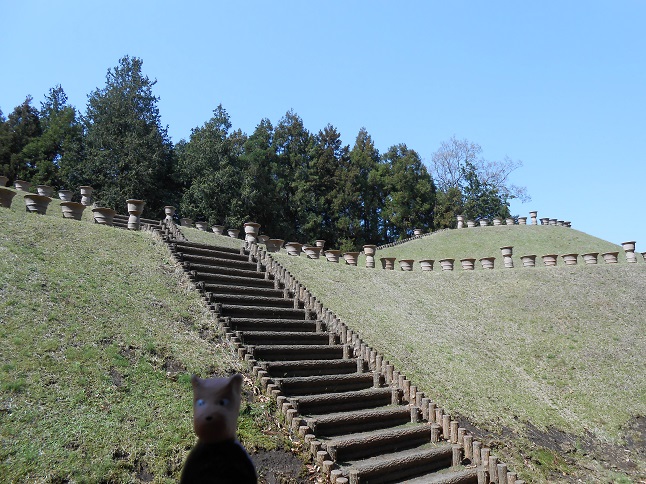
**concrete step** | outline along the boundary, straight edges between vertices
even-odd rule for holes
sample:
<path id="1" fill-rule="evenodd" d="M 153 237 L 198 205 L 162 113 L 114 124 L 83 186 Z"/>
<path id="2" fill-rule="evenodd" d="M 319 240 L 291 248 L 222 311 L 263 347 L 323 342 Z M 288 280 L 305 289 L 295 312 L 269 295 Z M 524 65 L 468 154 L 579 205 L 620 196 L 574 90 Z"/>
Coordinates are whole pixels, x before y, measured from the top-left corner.
<path id="1" fill-rule="evenodd" d="M 211 292 L 216 295 L 221 294 L 231 294 L 235 295 L 240 294 L 251 296 L 278 297 L 283 297 L 284 293 L 282 289 L 275 289 L 263 287 L 258 288 L 230 285 L 209 283 L 203 282 L 197 287 L 207 292 Z"/>
<path id="2" fill-rule="evenodd" d="M 477 470 L 474 466 L 469 468 L 447 469 L 441 470 L 432 474 L 422 476 L 417 478 L 400 481 L 400 483 L 415 484 L 475 484 L 478 482 L 477 475 Z"/>
<path id="3" fill-rule="evenodd" d="M 305 360 L 260 362 L 259 365 L 268 372 L 271 377 L 276 378 L 319 375 L 331 375 L 355 373 L 357 368 L 356 360 L 352 359 L 337 359 L 335 360 Z"/>
<path id="4" fill-rule="evenodd" d="M 190 271 L 196 271 L 201 273 L 218 274 L 223 274 L 244 277 L 250 278 L 265 279 L 265 273 L 256 271 L 255 267 L 255 263 L 251 269 L 243 269 L 236 267 L 208 265 L 189 262 L 183 262 L 182 264 L 185 270 Z"/>
<path id="5" fill-rule="evenodd" d="M 252 331 L 277 331 L 300 332 L 317 332 L 317 321 L 311 320 L 294 320 L 263 318 L 237 318 L 230 318 L 229 324 L 232 330 L 245 332 Z M 323 324 L 319 321 L 319 325 Z"/>
<path id="6" fill-rule="evenodd" d="M 373 377 L 372 373 L 354 373 L 350 374 L 324 375 L 279 378 L 275 378 L 274 381 L 280 388 L 286 396 L 307 395 L 311 395 L 327 393 L 335 393 L 362 390 L 372 388 L 373 384 Z"/>
<path id="7" fill-rule="evenodd" d="M 215 294 L 211 293 L 210 300 L 212 302 L 227 304 L 231 304 L 247 306 L 264 306 L 288 308 L 294 308 L 294 299 L 288 299 L 281 297 L 270 297 L 255 295 L 250 295 L 246 294 L 242 295 L 238 294 Z"/>
<path id="8" fill-rule="evenodd" d="M 198 249 L 212 250 L 223 253 L 239 255 L 240 253 L 240 249 L 228 247 L 224 247 L 213 244 L 207 244 L 185 241 L 175 241 L 178 247 Z"/>
<path id="9" fill-rule="evenodd" d="M 221 304 L 221 315 L 225 317 L 238 318 L 246 317 L 251 318 L 289 319 L 304 320 L 307 312 L 303 309 L 298 309 L 269 306 L 248 306 L 229 304 Z"/>
<path id="10" fill-rule="evenodd" d="M 370 388 L 370 389 L 337 393 L 330 393 L 318 395 L 309 395 L 289 398 L 293 406 L 301 415 L 316 414 L 320 414 L 365 409 L 385 406 L 391 402 L 391 388 Z"/>
<path id="11" fill-rule="evenodd" d="M 232 267 L 256 271 L 256 263 L 245 260 L 241 260 L 219 257 L 210 257 L 181 252 L 181 250 L 177 252 L 180 254 L 180 260 L 183 262 L 187 262 L 209 266 L 228 267 Z"/>
<path id="12" fill-rule="evenodd" d="M 317 436 L 325 437 L 329 437 L 362 431 L 391 428 L 406 424 L 410 421 L 410 409 L 404 405 L 390 405 L 382 407 L 361 410 L 332 413 L 318 415 L 314 414 L 309 416 L 305 419 L 308 425 Z"/>
<path id="13" fill-rule="evenodd" d="M 242 340 L 243 344 L 256 345 L 323 345 L 328 344 L 329 337 L 327 333 L 303 332 L 273 331 L 250 331 L 248 332 L 239 332 Z"/>
<path id="14" fill-rule="evenodd" d="M 218 247 L 208 248 L 183 245 L 184 243 L 180 242 L 171 243 L 170 249 L 178 252 L 182 254 L 189 254 L 228 259 L 248 262 L 248 256 L 243 254 L 222 250 L 225 248 Z"/>
<path id="15" fill-rule="evenodd" d="M 237 276 L 231 275 L 206 273 L 195 271 L 190 271 L 189 274 L 197 280 L 195 281 L 221 285 L 229 285 L 249 287 L 273 289 L 275 284 L 272 280 Z"/>
<path id="16" fill-rule="evenodd" d="M 361 459 L 378 455 L 412 449 L 430 442 L 431 435 L 430 426 L 425 424 L 410 424 L 405 426 L 354 433 L 328 439 L 319 439 L 334 461 L 344 462 L 355 459 Z"/>
<path id="17" fill-rule="evenodd" d="M 341 463 L 340 468 L 344 475 L 349 476 L 349 482 L 353 484 L 368 483 L 372 484 L 379 483 L 391 483 L 425 475 L 431 472 L 450 467 L 452 462 L 452 449 L 451 444 L 427 444 L 414 449 L 384 454 L 364 459 Z"/>
<path id="18" fill-rule="evenodd" d="M 329 359 L 341 359 L 343 356 L 343 346 L 339 345 L 258 345 L 252 347 L 252 353 L 257 360 L 274 361 L 303 360 L 307 358 L 311 358 L 316 360 Z"/>

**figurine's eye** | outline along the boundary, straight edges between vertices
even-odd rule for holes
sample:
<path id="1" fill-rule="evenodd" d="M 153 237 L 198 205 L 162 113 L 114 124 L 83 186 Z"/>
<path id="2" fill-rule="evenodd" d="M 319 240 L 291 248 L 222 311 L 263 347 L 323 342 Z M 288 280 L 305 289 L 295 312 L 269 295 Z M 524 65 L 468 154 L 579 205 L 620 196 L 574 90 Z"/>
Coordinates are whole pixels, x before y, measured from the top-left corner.
<path id="1" fill-rule="evenodd" d="M 206 402 L 202 399 L 198 399 L 196 402 L 196 405 L 199 406 L 203 406 L 205 403 Z"/>
<path id="2" fill-rule="evenodd" d="M 229 400 L 225 398 L 224 398 L 220 400 L 219 404 L 223 406 L 227 406 L 229 402 Z"/>

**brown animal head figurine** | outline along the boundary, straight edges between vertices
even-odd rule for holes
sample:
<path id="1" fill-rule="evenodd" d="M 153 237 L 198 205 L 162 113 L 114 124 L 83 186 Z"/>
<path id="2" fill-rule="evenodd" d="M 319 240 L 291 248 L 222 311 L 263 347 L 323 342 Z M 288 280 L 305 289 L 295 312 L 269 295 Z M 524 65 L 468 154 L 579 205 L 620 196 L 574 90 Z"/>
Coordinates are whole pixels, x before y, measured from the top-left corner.
<path id="1" fill-rule="evenodd" d="M 193 401 L 194 411 L 194 430 L 200 442 L 208 444 L 236 440 L 237 422 L 241 400 L 241 386 L 244 378 L 238 373 L 228 378 L 216 378 L 202 379 L 194 375 L 191 380 L 194 397 Z"/>

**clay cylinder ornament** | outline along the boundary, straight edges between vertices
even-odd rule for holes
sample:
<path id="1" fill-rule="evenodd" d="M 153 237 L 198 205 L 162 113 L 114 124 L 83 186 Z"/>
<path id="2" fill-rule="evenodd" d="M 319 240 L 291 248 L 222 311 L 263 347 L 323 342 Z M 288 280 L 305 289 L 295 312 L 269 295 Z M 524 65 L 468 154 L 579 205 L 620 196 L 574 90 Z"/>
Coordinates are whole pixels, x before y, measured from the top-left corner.
<path id="1" fill-rule="evenodd" d="M 193 388 L 194 428 L 198 441 L 187 457 L 182 472 L 180 484 L 196 483 L 218 483 L 233 482 L 244 484 L 257 483 L 257 475 L 253 464 L 247 452 L 236 439 L 237 423 L 241 399 L 241 389 L 243 378 L 239 373 L 229 378 L 217 378 L 203 379 L 193 376 L 191 381 Z"/>

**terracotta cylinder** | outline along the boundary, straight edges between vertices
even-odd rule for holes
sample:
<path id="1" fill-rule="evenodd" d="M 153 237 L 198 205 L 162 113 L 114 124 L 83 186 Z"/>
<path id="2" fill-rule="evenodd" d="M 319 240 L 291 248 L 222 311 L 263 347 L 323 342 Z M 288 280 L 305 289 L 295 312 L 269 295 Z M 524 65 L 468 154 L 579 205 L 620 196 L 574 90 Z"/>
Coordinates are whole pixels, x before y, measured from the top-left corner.
<path id="1" fill-rule="evenodd" d="M 303 244 L 301 244 L 297 242 L 287 242 L 285 245 L 286 251 L 287 249 L 287 254 L 291 256 L 300 256 Z"/>
<path id="2" fill-rule="evenodd" d="M 467 226 L 468 228 L 472 228 L 476 226 L 476 225 L 475 221 L 471 220 L 467 220 Z"/>
<path id="3" fill-rule="evenodd" d="M 512 255 L 513 257 L 513 246 L 506 246 L 500 248 L 503 259 L 504 267 L 507 268 L 512 268 L 514 267 L 513 260 Z"/>
<path id="4" fill-rule="evenodd" d="M 326 260 L 329 262 L 338 263 L 340 259 L 341 253 L 343 251 L 337 250 L 326 250 L 325 253 Z"/>
<path id="5" fill-rule="evenodd" d="M 578 261 L 578 254 L 565 254 L 561 256 L 566 266 L 567 265 L 576 265 Z"/>
<path id="6" fill-rule="evenodd" d="M 8 177 L 4 176 L 0 176 L 0 188 L 6 187 L 6 186 L 8 182 Z"/>
<path id="7" fill-rule="evenodd" d="M 13 190 L 8 189 L 4 187 L 0 187 L 0 207 L 10 208 L 13 199 L 16 194 Z"/>
<path id="8" fill-rule="evenodd" d="M 260 228 L 260 224 L 253 222 L 248 222 L 244 224 L 245 242 L 248 244 L 256 243 Z"/>
<path id="9" fill-rule="evenodd" d="M 598 253 L 586 253 L 588 254 L 583 254 L 582 257 L 585 263 L 588 264 L 597 264 Z"/>
<path id="10" fill-rule="evenodd" d="M 549 225 L 552 226 L 556 226 L 557 224 L 557 219 L 549 219 Z"/>
<path id="11" fill-rule="evenodd" d="M 542 259 L 545 266 L 555 266 L 557 265 L 558 255 L 554 254 L 548 254 L 542 256 Z"/>
<path id="12" fill-rule="evenodd" d="M 410 259 L 402 259 L 400 260 L 399 261 L 400 267 L 402 271 L 411 271 L 413 270 L 413 266 L 414 260 Z"/>
<path id="13" fill-rule="evenodd" d="M 100 224 L 111 226 L 113 225 L 113 218 L 116 213 L 113 209 L 102 207 L 97 207 L 92 210 L 95 223 Z"/>
<path id="14" fill-rule="evenodd" d="M 317 247 L 319 247 L 324 248 L 325 242 L 325 240 L 316 240 L 315 243 Z"/>
<path id="15" fill-rule="evenodd" d="M 521 225 L 527 225 L 527 217 L 519 217 L 518 220 L 518 224 Z"/>
<path id="16" fill-rule="evenodd" d="M 140 226 L 140 220 L 141 214 L 146 203 L 142 200 L 130 199 L 126 201 L 129 215 L 128 224 L 128 229 L 133 230 L 139 230 Z"/>
<path id="17" fill-rule="evenodd" d="M 192 227 L 193 225 L 193 219 L 189 218 L 181 218 L 180 221 L 180 225 L 183 227 Z"/>
<path id="18" fill-rule="evenodd" d="M 486 257 L 480 259 L 480 263 L 481 263 L 483 269 L 494 269 L 494 267 L 495 257 Z"/>
<path id="19" fill-rule="evenodd" d="M 84 204 L 73 202 L 62 202 L 61 207 L 62 213 L 64 218 L 70 218 L 76 220 L 81 220 L 83 212 L 85 208 Z"/>
<path id="20" fill-rule="evenodd" d="M 564 226 L 564 224 L 565 222 L 561 220 L 557 220 L 556 225 L 559 226 Z"/>
<path id="21" fill-rule="evenodd" d="M 94 190 L 93 187 L 89 186 L 81 186 L 79 188 L 81 195 L 81 203 L 86 206 L 90 206 L 92 202 L 91 197 L 92 199 L 92 194 Z"/>
<path id="22" fill-rule="evenodd" d="M 463 270 L 474 270 L 475 263 L 476 259 L 474 258 L 465 258 L 460 260 L 461 264 Z"/>
<path id="23" fill-rule="evenodd" d="M 309 259 L 319 259 L 322 248 L 321 247 L 313 246 L 307 246 L 303 249 L 306 255 Z"/>
<path id="24" fill-rule="evenodd" d="M 58 191 L 58 195 L 60 200 L 63 201 L 72 201 L 73 193 L 71 190 L 65 190 L 63 189 Z"/>
<path id="25" fill-rule="evenodd" d="M 28 191 L 30 188 L 32 184 L 29 182 L 22 180 L 15 180 L 14 182 L 14 186 L 17 190 L 22 191 Z"/>
<path id="26" fill-rule="evenodd" d="M 228 228 L 227 233 L 229 237 L 237 239 L 240 231 L 239 229 L 229 229 Z"/>
<path id="27" fill-rule="evenodd" d="M 429 272 L 433 270 L 434 259 L 427 259 L 425 260 L 420 260 L 419 263 L 422 271 L 425 272 Z"/>
<path id="28" fill-rule="evenodd" d="M 413 228 L 413 235 L 416 236 L 421 236 L 423 234 L 423 230 L 419 228 L 415 228 L 414 230 Z"/>
<path id="29" fill-rule="evenodd" d="M 374 257 L 376 252 L 376 245 L 364 245 L 363 247 L 363 251 L 366 257 L 366 267 L 369 268 L 374 268 L 375 266 L 375 261 Z"/>
<path id="30" fill-rule="evenodd" d="M 225 227 L 221 225 L 215 225 L 211 227 L 214 234 L 223 236 L 224 234 Z"/>
<path id="31" fill-rule="evenodd" d="M 493 220 L 493 226 L 501 226 L 502 224 L 502 219 L 497 217 L 496 216 Z"/>
<path id="32" fill-rule="evenodd" d="M 549 223 L 550 219 L 548 218 L 542 218 L 540 219 L 541 225 L 549 225 Z"/>
<path id="33" fill-rule="evenodd" d="M 443 259 L 439 261 L 439 262 L 442 268 L 442 271 L 452 271 L 454 266 L 455 259 Z"/>
<path id="34" fill-rule="evenodd" d="M 636 242 L 634 241 L 627 241 L 629 242 L 624 242 L 621 244 L 623 249 L 625 252 L 626 261 L 630 263 L 636 263 L 637 261 L 635 253 L 635 248 Z"/>
<path id="35" fill-rule="evenodd" d="M 165 206 L 164 208 L 165 216 L 166 220 L 172 220 L 174 215 L 176 211 L 176 208 L 173 206 Z"/>
<path id="36" fill-rule="evenodd" d="M 457 215 L 457 228 L 460 229 L 464 228 L 464 216 L 462 215 Z"/>
<path id="37" fill-rule="evenodd" d="M 394 270 L 394 265 L 396 258 L 392 257 L 384 257 L 380 258 L 381 263 L 384 270 Z"/>
<path id="38" fill-rule="evenodd" d="M 282 247 L 284 243 L 284 239 L 268 239 L 266 242 L 266 248 L 268 252 L 278 252 Z"/>
<path id="39" fill-rule="evenodd" d="M 37 193 L 40 195 L 49 197 L 53 197 L 54 191 L 53 187 L 45 185 L 37 185 Z"/>
<path id="40" fill-rule="evenodd" d="M 533 225 L 537 225 L 537 211 L 530 211 L 531 223 Z"/>
<path id="41" fill-rule="evenodd" d="M 487 219 L 484 218 L 479 220 L 479 224 L 481 227 L 488 226 L 488 219 Z"/>
<path id="42" fill-rule="evenodd" d="M 617 263 L 618 261 L 618 252 L 606 252 L 608 253 L 603 253 L 602 256 L 605 262 L 609 264 Z"/>
<path id="43" fill-rule="evenodd" d="M 269 236 L 265 235 L 259 235 L 258 238 L 258 243 L 265 245 L 270 238 Z"/>
<path id="44" fill-rule="evenodd" d="M 535 267 L 535 263 L 536 255 L 524 255 L 526 256 L 521 256 L 521 261 L 523 265 L 523 267 Z"/>
<path id="45" fill-rule="evenodd" d="M 512 218 L 506 218 L 505 222 L 507 226 L 508 225 L 513 225 L 515 224 L 515 220 Z"/>
<path id="46" fill-rule="evenodd" d="M 195 225 L 198 230 L 203 231 L 208 231 L 208 223 L 204 221 L 197 221 L 199 222 L 195 222 Z"/>
<path id="47" fill-rule="evenodd" d="M 357 266 L 357 261 L 359 254 L 359 252 L 345 252 L 343 255 L 344 260 L 345 260 L 347 265 L 356 266 Z"/>
<path id="48" fill-rule="evenodd" d="M 24 196 L 27 211 L 35 213 L 44 214 L 46 213 L 49 203 L 51 202 L 51 198 L 45 196 L 34 194 L 28 194 Z"/>

